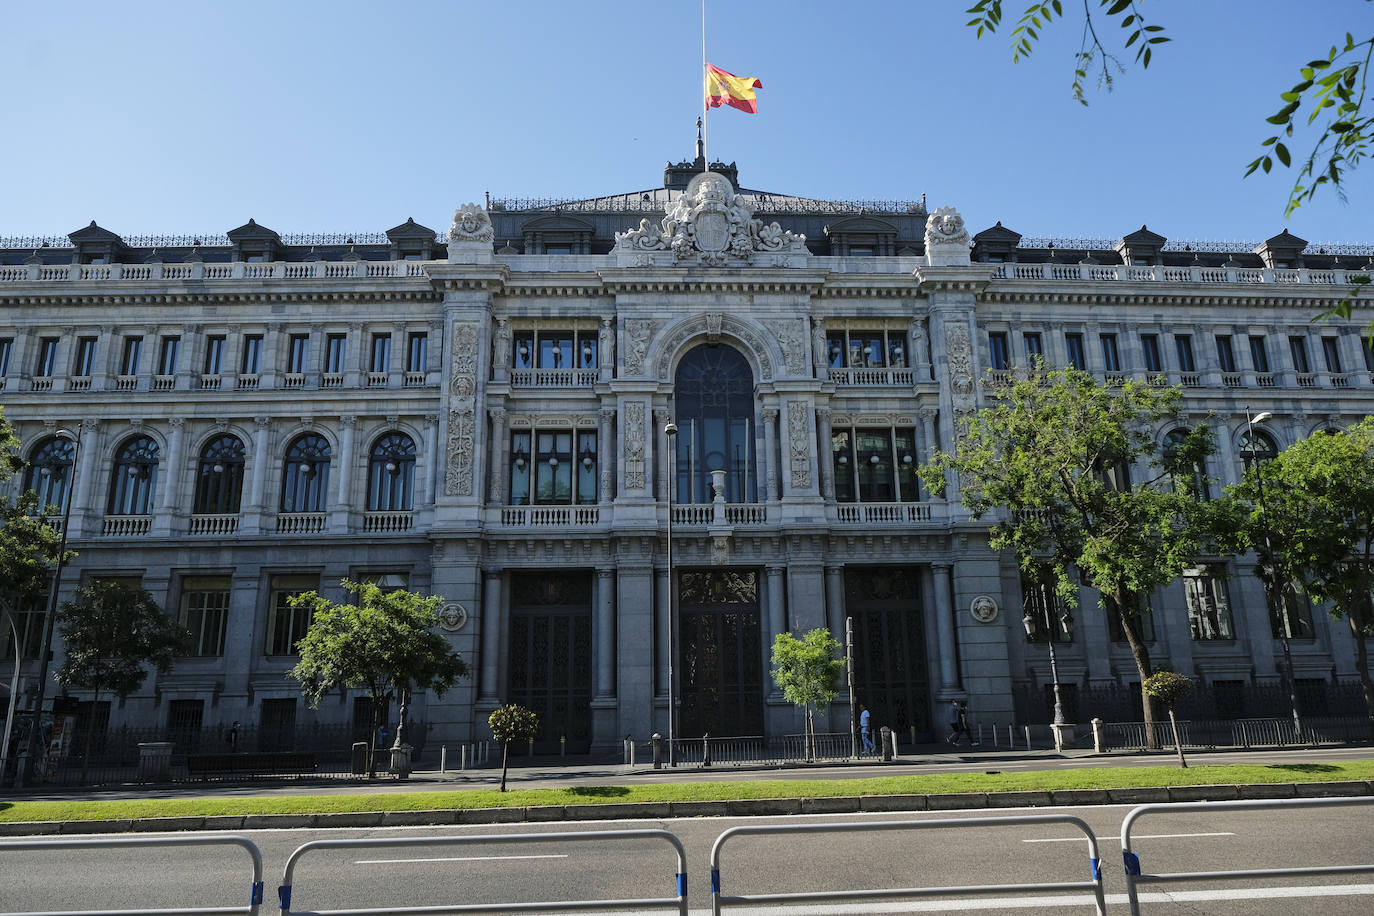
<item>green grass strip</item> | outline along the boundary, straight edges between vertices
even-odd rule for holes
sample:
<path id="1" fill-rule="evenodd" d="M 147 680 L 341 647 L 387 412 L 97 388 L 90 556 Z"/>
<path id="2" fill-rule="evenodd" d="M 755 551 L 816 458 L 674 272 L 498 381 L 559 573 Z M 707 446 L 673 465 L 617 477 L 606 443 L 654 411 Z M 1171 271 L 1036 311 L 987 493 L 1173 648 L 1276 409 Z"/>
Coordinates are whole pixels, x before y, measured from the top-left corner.
<path id="1" fill-rule="evenodd" d="M 456 809 L 643 802 L 722 801 L 745 799 L 1088 789 L 1200 785 L 1313 782 L 1374 779 L 1374 760 L 1313 764 L 1198 766 L 1185 769 L 1170 766 L 1033 771 L 938 774 L 820 780 L 746 780 L 726 782 L 681 782 L 628 786 L 577 786 L 561 788 L 518 789 L 503 793 L 493 789 L 373 794 L 360 793 L 126 800 L 0 801 L 0 822 L 85 820 L 261 814 L 291 814 Z"/>

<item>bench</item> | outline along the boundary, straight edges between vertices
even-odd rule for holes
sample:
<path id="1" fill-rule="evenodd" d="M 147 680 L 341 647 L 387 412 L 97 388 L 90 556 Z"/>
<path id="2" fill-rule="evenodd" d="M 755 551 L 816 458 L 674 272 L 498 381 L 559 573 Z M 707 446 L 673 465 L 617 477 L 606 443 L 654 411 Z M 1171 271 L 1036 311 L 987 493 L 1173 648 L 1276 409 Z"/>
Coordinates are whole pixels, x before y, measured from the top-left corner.
<path id="1" fill-rule="evenodd" d="M 245 752 L 241 753 L 187 754 L 186 761 L 188 774 L 206 779 L 213 775 L 258 774 L 279 775 L 309 773 L 316 769 L 315 754 L 299 752 Z"/>

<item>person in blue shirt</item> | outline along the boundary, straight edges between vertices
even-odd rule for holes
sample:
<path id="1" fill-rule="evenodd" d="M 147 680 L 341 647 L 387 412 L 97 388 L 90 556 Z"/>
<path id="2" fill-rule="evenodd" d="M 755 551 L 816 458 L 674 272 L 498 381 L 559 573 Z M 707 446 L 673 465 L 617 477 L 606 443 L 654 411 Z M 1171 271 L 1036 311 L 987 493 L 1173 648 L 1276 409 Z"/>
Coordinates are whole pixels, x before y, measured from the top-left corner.
<path id="1" fill-rule="evenodd" d="M 870 713 L 865 706 L 861 704 L 859 719 L 860 731 L 863 747 L 862 753 L 869 754 L 874 753 L 875 746 L 871 739 L 870 724 Z"/>

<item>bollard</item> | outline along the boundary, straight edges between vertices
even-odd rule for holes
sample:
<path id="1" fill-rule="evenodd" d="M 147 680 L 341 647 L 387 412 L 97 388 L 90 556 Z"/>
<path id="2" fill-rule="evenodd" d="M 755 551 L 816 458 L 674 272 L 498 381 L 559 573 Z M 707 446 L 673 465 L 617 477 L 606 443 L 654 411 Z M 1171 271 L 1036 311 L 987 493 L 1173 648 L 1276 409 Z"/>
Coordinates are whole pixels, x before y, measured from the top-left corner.
<path id="1" fill-rule="evenodd" d="M 560 737 L 560 757 L 566 757 L 566 735 Z"/>
<path id="2" fill-rule="evenodd" d="M 630 755 L 629 760 L 631 767 L 635 766 L 636 758 L 636 747 L 632 736 L 627 736 L 627 740 L 629 743 L 629 751 Z"/>
<path id="3" fill-rule="evenodd" d="M 886 762 L 892 760 L 892 747 L 893 741 L 892 737 L 893 733 L 891 729 L 887 726 L 883 726 L 880 730 L 880 736 L 882 759 Z"/>
<path id="4" fill-rule="evenodd" d="M 662 736 L 658 733 L 654 733 L 652 737 L 652 764 L 654 769 L 658 769 L 662 768 Z"/>
<path id="5" fill-rule="evenodd" d="M 709 739 L 709 733 L 703 735 L 703 759 L 702 766 L 703 768 L 711 766 Z"/>
<path id="6" fill-rule="evenodd" d="M 447 745 L 443 744 L 441 747 L 440 770 L 441 774 L 445 774 L 447 770 Z"/>
<path id="7" fill-rule="evenodd" d="M 910 742 L 914 747 L 916 743 L 916 728 L 913 724 L 910 728 Z"/>
<path id="8" fill-rule="evenodd" d="M 897 731 L 894 729 L 891 734 L 891 755 L 893 759 L 899 759 L 898 745 L 897 742 Z"/>
<path id="9" fill-rule="evenodd" d="M 468 749 L 467 743 L 460 746 L 460 770 L 465 771 L 467 767 Z"/>
<path id="10" fill-rule="evenodd" d="M 1031 747 L 1030 726 L 1023 726 L 1026 750 L 1030 751 Z"/>
<path id="11" fill-rule="evenodd" d="M 1104 742 L 1105 738 L 1104 733 L 1104 723 L 1102 719 L 1094 717 L 1091 721 L 1093 731 L 1094 745 L 1094 751 L 1099 754 L 1103 752 Z"/>

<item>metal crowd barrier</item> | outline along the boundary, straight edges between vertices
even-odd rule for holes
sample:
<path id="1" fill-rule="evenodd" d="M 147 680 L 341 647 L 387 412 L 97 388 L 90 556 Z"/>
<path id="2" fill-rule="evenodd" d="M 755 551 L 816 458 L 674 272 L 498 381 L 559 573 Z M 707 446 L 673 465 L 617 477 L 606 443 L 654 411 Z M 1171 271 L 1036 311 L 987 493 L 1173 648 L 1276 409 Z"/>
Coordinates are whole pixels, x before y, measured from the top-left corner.
<path id="1" fill-rule="evenodd" d="M 1346 798 L 1297 799 L 1155 804 L 1142 805 L 1131 810 L 1123 820 L 1120 833 L 1128 902 L 1132 916 L 1140 916 L 1137 885 L 1147 883 L 1201 881 L 1256 877 L 1280 877 L 1374 873 L 1374 864 L 1343 866 L 1314 866 L 1152 874 L 1142 873 L 1139 856 L 1131 849 L 1131 830 L 1137 820 L 1145 815 L 1166 812 L 1214 812 L 1220 810 L 1272 810 L 1293 807 L 1310 808 L 1374 804 L 1374 796 Z"/>
<path id="2" fill-rule="evenodd" d="M 167 914 L 196 914 L 200 916 L 243 914 L 257 916 L 263 897 L 263 863 L 260 850 L 253 842 L 243 837 L 228 835 L 202 835 L 188 834 L 168 837 L 151 837 L 13 840 L 0 840 L 0 852 L 26 850 L 110 848 L 131 847 L 164 847 L 226 845 L 239 846 L 247 852 L 252 862 L 252 879 L 249 890 L 249 902 L 247 906 L 189 907 L 177 907 L 173 909 L 105 910 L 85 910 L 68 912 L 47 910 L 8 914 L 8 916 L 72 916 L 77 912 L 93 916 L 105 914 L 138 914 L 142 916 L 163 916 Z"/>
<path id="3" fill-rule="evenodd" d="M 511 834 L 468 836 L 384 838 L 323 840 L 309 842 L 295 849 L 287 860 L 281 885 L 278 890 L 281 916 L 288 916 L 294 912 L 308 913 L 312 916 L 380 916 L 419 913 L 472 913 L 602 911 L 612 908 L 641 910 L 674 907 L 680 916 L 687 916 L 687 878 L 685 850 L 680 840 L 668 831 L 656 829 L 638 829 L 565 833 Z M 558 901 L 458 905 L 355 908 L 343 910 L 292 911 L 292 903 L 294 870 L 298 861 L 307 853 L 328 849 L 395 848 L 441 846 L 503 844 L 558 843 L 642 839 L 662 840 L 672 846 L 677 853 L 676 894 L 670 897 L 605 900 Z"/>
<path id="4" fill-rule="evenodd" d="M 710 853 L 712 916 L 718 916 L 726 906 L 741 904 L 788 904 L 886 899 L 955 894 L 980 895 L 1076 890 L 1091 890 L 1095 898 L 1098 916 L 1105 916 L 1106 908 L 1097 838 L 1089 825 L 1078 817 L 1065 814 L 1047 814 L 1003 817 L 938 819 L 921 821 L 893 821 L 788 825 L 747 825 L 728 829 L 718 836 Z M 1068 824 L 1081 830 L 1088 842 L 1091 881 L 1080 881 L 827 891 L 740 895 L 726 895 L 722 892 L 721 855 L 726 841 L 740 836 L 787 835 L 820 833 L 865 832 L 880 830 L 920 830 L 959 827 L 992 827 L 1026 825 L 1027 824 Z"/>

